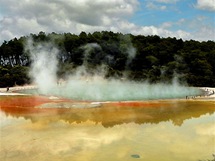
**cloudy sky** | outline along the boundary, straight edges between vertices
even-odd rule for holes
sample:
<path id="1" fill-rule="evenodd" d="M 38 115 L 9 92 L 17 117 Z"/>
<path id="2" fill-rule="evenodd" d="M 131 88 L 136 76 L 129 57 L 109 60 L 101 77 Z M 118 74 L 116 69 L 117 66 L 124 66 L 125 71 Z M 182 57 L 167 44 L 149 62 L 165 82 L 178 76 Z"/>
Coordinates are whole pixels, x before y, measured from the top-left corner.
<path id="1" fill-rule="evenodd" d="M 215 40 L 215 0 L 0 0 L 0 45 L 4 40 L 8 40 L 32 33 L 39 33 L 41 30 L 47 33 L 54 32 L 60 33 L 69 32 L 79 34 L 81 31 L 90 32 L 107 30 L 108 31 L 137 34 L 146 35 L 158 35 L 162 37 L 174 37 L 186 40 L 192 39 L 202 41 Z"/>

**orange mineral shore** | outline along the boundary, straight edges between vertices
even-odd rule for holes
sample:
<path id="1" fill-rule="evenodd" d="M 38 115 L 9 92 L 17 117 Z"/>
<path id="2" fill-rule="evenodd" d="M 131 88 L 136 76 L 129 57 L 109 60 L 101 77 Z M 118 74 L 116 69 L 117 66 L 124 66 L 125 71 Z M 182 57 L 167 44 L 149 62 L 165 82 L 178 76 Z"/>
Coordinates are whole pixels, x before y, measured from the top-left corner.
<path id="1" fill-rule="evenodd" d="M 21 96 L 0 96 L 0 111 L 4 113 L 8 116 L 16 117 L 17 118 L 21 117 L 25 119 L 30 120 L 33 122 L 41 121 L 50 122 L 57 121 L 61 120 L 70 123 L 79 123 L 83 122 L 92 121 L 95 123 L 100 123 L 106 127 L 110 127 L 119 124 L 134 122 L 139 124 L 146 123 L 157 123 L 161 121 L 166 121 L 171 120 L 177 125 L 181 125 L 184 120 L 191 118 L 198 117 L 204 114 L 209 113 L 213 113 L 215 110 L 213 101 L 209 101 L 181 100 L 164 100 L 142 101 L 129 101 L 107 102 L 74 101 L 74 100 L 63 99 L 55 97 L 40 96 L 30 95 L 25 95 Z"/>

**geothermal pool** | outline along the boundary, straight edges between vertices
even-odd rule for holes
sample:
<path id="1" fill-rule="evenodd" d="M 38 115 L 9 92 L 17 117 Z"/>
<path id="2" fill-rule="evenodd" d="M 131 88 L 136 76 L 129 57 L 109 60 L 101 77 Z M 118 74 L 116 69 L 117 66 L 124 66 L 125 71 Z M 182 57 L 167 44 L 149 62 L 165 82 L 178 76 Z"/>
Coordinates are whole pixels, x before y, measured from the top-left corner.
<path id="1" fill-rule="evenodd" d="M 215 153 L 215 101 L 210 99 L 206 100 L 201 99 L 195 100 L 175 99 L 167 100 L 133 101 L 121 101 L 99 103 L 90 101 L 76 101 L 54 97 L 29 95 L 15 96 L 0 96 L 0 117 L 1 121 L 0 126 L 0 160 L 9 161 L 29 160 L 76 161 L 99 161 L 103 160 L 128 161 L 138 160 L 155 161 L 187 161 L 212 160 Z"/>

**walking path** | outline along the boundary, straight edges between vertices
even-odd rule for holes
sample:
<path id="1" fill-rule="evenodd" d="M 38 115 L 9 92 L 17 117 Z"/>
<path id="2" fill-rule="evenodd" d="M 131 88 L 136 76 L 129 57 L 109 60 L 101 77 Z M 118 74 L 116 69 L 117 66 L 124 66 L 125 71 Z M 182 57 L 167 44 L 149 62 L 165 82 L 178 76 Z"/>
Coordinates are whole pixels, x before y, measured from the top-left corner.
<path id="1" fill-rule="evenodd" d="M 16 91 L 28 89 L 34 89 L 37 87 L 34 85 L 27 85 L 23 86 L 19 86 L 11 87 L 9 89 L 7 88 L 0 88 L 0 95 L 25 95 L 17 92 Z M 205 94 L 200 96 L 187 96 L 187 99 L 193 99 L 191 98 L 200 99 L 215 99 L 215 88 L 209 87 L 203 87 L 199 88 L 203 90 L 204 92 L 205 90 Z"/>
<path id="2" fill-rule="evenodd" d="M 207 87 L 201 87 L 203 88 L 199 88 L 205 91 L 205 97 L 214 97 L 215 99 L 215 88 Z"/>
<path id="3" fill-rule="evenodd" d="M 32 89 L 36 88 L 36 86 L 34 85 L 27 85 L 25 86 L 17 86 L 6 88 L 0 88 L 0 95 L 24 95 L 26 94 L 22 94 L 17 92 L 15 92 L 19 90 Z"/>

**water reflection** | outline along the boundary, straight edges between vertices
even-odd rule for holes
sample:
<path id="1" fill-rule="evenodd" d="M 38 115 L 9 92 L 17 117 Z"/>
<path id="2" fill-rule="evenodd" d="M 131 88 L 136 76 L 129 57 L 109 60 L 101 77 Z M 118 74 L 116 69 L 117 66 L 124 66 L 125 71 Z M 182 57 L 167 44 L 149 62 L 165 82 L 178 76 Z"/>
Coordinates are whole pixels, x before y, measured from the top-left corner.
<path id="1" fill-rule="evenodd" d="M 141 102 L 115 103 L 106 103 L 102 104 L 98 107 L 94 108 L 65 108 L 66 106 L 71 107 L 75 105 L 87 105 L 90 103 L 83 103 L 74 102 L 66 100 L 51 100 L 43 97 L 27 96 L 17 97 L 8 97 L 1 100 L 1 110 L 8 116 L 16 117 L 17 118 L 22 117 L 30 120 L 33 122 L 43 121 L 45 118 L 46 122 L 54 122 L 59 120 L 63 120 L 69 123 L 80 123 L 88 121 L 88 120 L 93 122 L 96 124 L 101 123 L 105 127 L 112 127 L 120 124 L 133 122 L 137 124 L 141 124 L 148 123 L 156 124 L 163 121 L 172 121 L 173 124 L 177 126 L 181 126 L 185 120 L 192 118 L 197 118 L 208 113 L 211 114 L 215 111 L 214 105 L 214 101 L 194 101 L 180 100 L 158 101 Z"/>
<path id="2" fill-rule="evenodd" d="M 0 99 L 1 110 L 0 115 L 1 121 L 0 160 L 9 161 L 13 160 L 17 161 L 22 160 L 50 160 L 57 161 L 61 160 L 86 161 L 99 161 L 103 160 L 124 161 L 142 160 L 153 161 L 194 161 L 212 159 L 212 156 L 215 152 L 215 109 L 213 101 L 185 101 L 181 100 L 177 101 L 158 101 L 138 103 L 131 103 L 123 104 L 119 103 L 111 104 L 102 104 L 101 107 L 91 108 L 75 108 L 71 109 L 65 108 L 53 108 L 51 107 L 61 106 L 65 107 L 65 101 L 67 105 L 75 103 L 67 100 L 57 100 L 51 101 L 45 98 L 32 98 L 21 96 L 18 102 L 16 98 Z M 50 108 L 39 108 L 44 104 Z M 28 99 L 34 100 L 34 102 L 28 103 Z"/>

